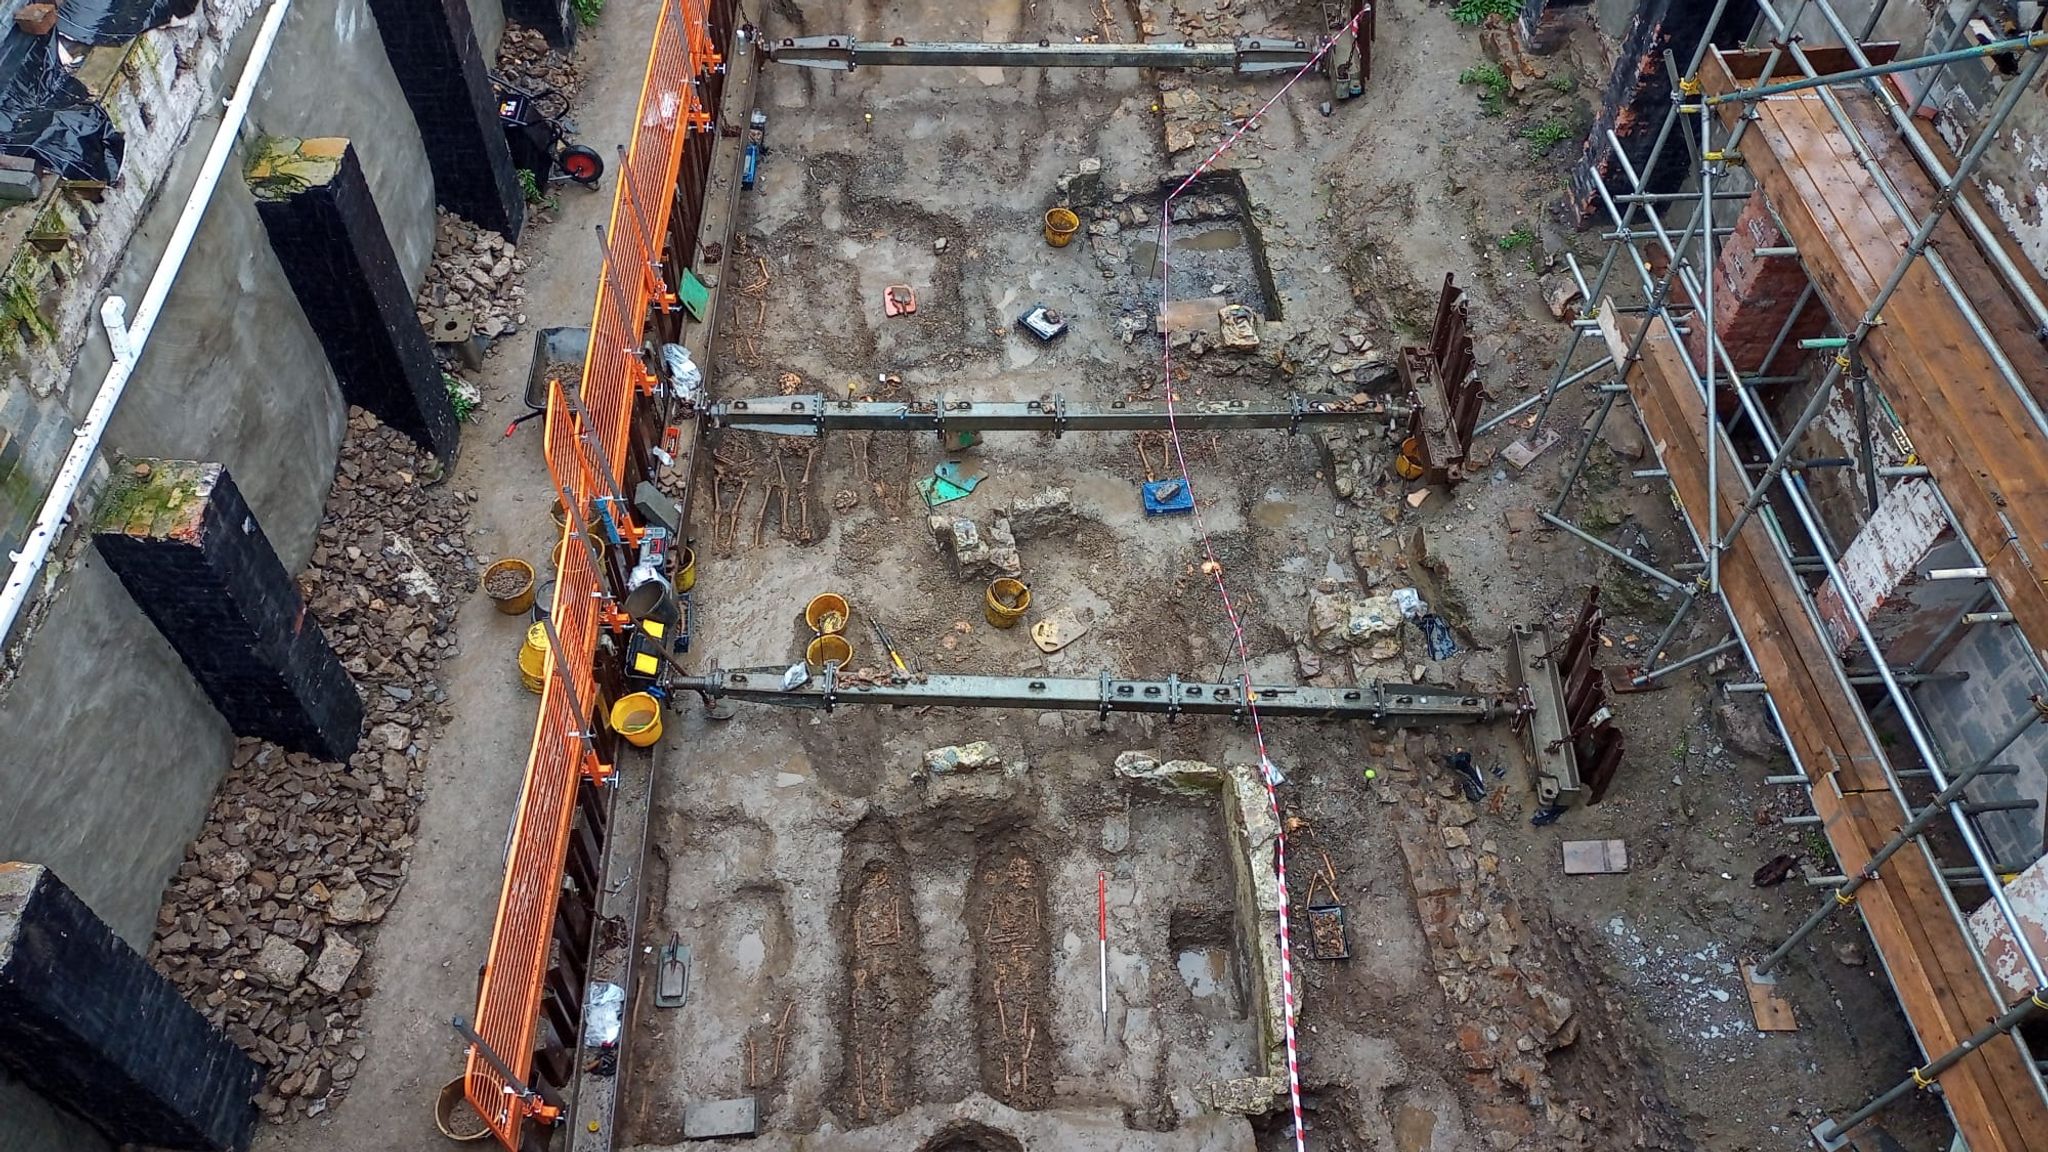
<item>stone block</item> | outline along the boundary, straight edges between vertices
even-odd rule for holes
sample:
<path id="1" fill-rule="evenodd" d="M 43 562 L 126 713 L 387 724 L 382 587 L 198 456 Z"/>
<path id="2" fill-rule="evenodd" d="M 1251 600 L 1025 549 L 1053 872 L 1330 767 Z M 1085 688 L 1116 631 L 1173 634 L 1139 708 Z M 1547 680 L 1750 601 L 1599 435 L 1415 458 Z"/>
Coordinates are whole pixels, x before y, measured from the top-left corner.
<path id="1" fill-rule="evenodd" d="M 925 774 L 934 775 L 992 770 L 1001 770 L 1004 762 L 994 746 L 989 741 L 975 741 L 968 744 L 938 748 L 926 751 L 922 764 Z"/>
<path id="2" fill-rule="evenodd" d="M 1063 486 L 1053 486 L 1013 503 L 1008 516 L 1010 530 L 1018 540 L 1063 536 L 1071 531 L 1075 515 L 1070 488 Z"/>
<path id="3" fill-rule="evenodd" d="M 1120 753 L 1114 763 L 1116 774 L 1123 779 L 1153 787 L 1168 793 L 1185 796 L 1213 796 L 1222 788 L 1224 776 L 1222 769 L 1204 762 L 1188 760 L 1161 761 L 1151 753 L 1133 750 Z"/>
<path id="4" fill-rule="evenodd" d="M 35 864 L 0 863 L 0 1063 L 54 1104 L 74 1112 L 114 1142 L 178 1149 L 246 1150 L 257 1118 L 253 1100 L 262 1083 L 262 1069 L 179 995 L 176 989 L 120 938 L 47 868 Z"/>
<path id="5" fill-rule="evenodd" d="M 157 626 L 233 730 L 331 761 L 344 761 L 356 750 L 365 708 L 351 680 L 225 468 L 219 464 L 156 460 L 117 462 L 114 484 L 99 507 L 94 539 L 97 550 L 146 616 Z"/>
<path id="6" fill-rule="evenodd" d="M 357 155 L 347 140 L 271 138 L 263 141 L 246 175 L 275 255 L 329 361 L 345 401 L 368 411 L 434 453 L 444 464 L 452 462 L 460 446 L 460 424 L 429 339 L 417 320 L 415 305 Z"/>

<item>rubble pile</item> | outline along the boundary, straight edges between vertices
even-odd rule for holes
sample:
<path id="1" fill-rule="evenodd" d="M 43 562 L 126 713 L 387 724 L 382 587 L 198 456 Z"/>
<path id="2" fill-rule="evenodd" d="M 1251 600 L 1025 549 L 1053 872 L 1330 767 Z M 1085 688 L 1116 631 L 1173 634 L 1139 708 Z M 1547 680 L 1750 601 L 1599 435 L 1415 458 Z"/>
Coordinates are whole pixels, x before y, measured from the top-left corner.
<path id="1" fill-rule="evenodd" d="M 585 82 L 582 70 L 571 56 L 551 48 L 542 34 L 515 24 L 508 24 L 502 37 L 498 57 L 498 75 L 513 86 L 531 93 L 542 93 L 552 88 L 573 105 Z"/>
<path id="2" fill-rule="evenodd" d="M 463 547 L 471 495 L 424 484 L 439 474 L 435 458 L 360 410 L 353 410 L 311 562 L 298 579 L 308 606 L 367 701 L 366 735 L 348 765 L 330 764 L 256 740 L 240 740 L 206 822 L 165 894 L 150 959 L 201 1011 L 270 1071 L 257 1105 L 271 1119 L 320 1114 L 345 1096 L 365 1051 L 360 1019 L 371 986 L 364 960 L 370 928 L 382 918 L 405 881 L 421 795 L 422 760 L 448 714 L 437 667 L 456 650 L 453 626 L 460 599 L 476 579 L 476 564 Z"/>
<path id="3" fill-rule="evenodd" d="M 1486 833 L 1493 797 L 1474 803 L 1447 772 L 1404 768 L 1382 769 L 1378 795 L 1392 810 L 1433 969 L 1449 1010 L 1444 1046 L 1478 1082 L 1491 1080 L 1508 1100 L 1520 1101 L 1526 1108 L 1488 1107 L 1487 1145 L 1497 1150 L 1541 1148 L 1553 1152 L 1589 1147 L 1601 1135 L 1623 1141 L 1642 1124 L 1624 1108 L 1599 1111 L 1552 1081 L 1551 1054 L 1575 1045 L 1588 1025 L 1572 999 L 1556 990 L 1572 984 L 1554 972 L 1511 889 L 1499 845 Z M 1434 736 L 1409 739 L 1411 764 L 1441 764 L 1446 750 Z M 1610 1050 L 1621 1043 L 1606 1028 L 1593 1023 L 1594 1035 Z M 1390 763 L 1386 745 L 1370 744 L 1367 752 L 1374 763 Z"/>
<path id="4" fill-rule="evenodd" d="M 437 209 L 437 235 L 434 257 L 417 300 L 418 320 L 437 343 L 448 344 L 465 341 L 471 333 L 491 341 L 526 324 L 523 277 L 528 265 L 515 245 L 499 234 L 478 227 L 444 209 Z"/>

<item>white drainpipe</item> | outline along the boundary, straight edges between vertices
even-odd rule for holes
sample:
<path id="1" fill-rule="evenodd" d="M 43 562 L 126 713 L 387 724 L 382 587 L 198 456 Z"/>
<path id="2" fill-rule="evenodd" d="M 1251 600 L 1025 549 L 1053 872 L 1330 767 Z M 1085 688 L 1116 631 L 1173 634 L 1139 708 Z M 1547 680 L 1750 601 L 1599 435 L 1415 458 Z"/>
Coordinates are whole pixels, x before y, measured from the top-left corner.
<path id="1" fill-rule="evenodd" d="M 148 284 L 133 323 L 124 325 L 126 303 L 120 296 L 108 295 L 99 310 L 114 357 L 33 525 L 20 550 L 8 554 L 13 566 L 0 593 L 0 643 L 10 636 L 31 596 L 32 590 L 61 534 L 71 506 L 100 449 L 109 423 L 151 335 L 238 138 L 260 79 L 292 0 L 273 0 L 212 140 L 199 177 L 186 202 L 161 261 Z"/>

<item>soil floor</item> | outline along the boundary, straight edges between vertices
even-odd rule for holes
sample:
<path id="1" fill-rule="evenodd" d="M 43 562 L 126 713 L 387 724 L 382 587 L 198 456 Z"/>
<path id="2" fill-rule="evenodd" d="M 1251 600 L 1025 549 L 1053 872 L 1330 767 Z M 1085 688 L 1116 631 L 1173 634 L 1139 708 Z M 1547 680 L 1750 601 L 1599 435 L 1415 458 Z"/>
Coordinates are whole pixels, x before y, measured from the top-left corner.
<path id="1" fill-rule="evenodd" d="M 752 1094 L 770 1148 L 1283 1148 L 1292 1143 L 1281 1113 L 1244 1120 L 1203 1109 L 1203 1086 L 1263 1070 L 1257 1004 L 1236 922 L 1230 843 L 1214 802 L 1133 790 L 1111 767 L 1125 749 L 1234 765 L 1258 761 L 1252 731 L 1217 721 L 927 709 L 800 714 L 744 705 L 727 721 L 687 707 L 669 720 L 651 851 L 658 865 L 643 940 L 679 933 L 698 959 L 687 1008 L 639 1014 L 625 1116 L 628 1144 L 675 1144 L 690 1102 Z M 1819 1115 L 1845 1112 L 1910 1066 L 1911 1042 L 1857 923 L 1834 923 L 1785 970 L 1798 1032 L 1755 1032 L 1733 964 L 1779 940 L 1818 897 L 1799 885 L 1754 890 L 1748 876 L 1773 855 L 1811 850 L 1762 778 L 1784 765 L 1719 717 L 1706 667 L 1616 704 L 1629 753 L 1608 801 L 1538 828 L 1522 759 L 1505 726 L 1402 734 L 1287 720 L 1267 725 L 1268 754 L 1283 769 L 1297 918 L 1319 869 L 1348 910 L 1350 960 L 1296 959 L 1310 1145 L 1324 1149 L 1630 1148 L 1797 1150 Z M 1102 403 L 1159 396 L 1156 259 L 1160 194 L 1281 82 L 1126 73 L 876 68 L 848 75 L 771 68 L 761 86 L 769 146 L 724 275 L 741 278 L 710 377 L 722 397 L 801 392 Z M 1567 337 L 1543 303 L 1565 247 L 1597 260 L 1597 243 L 1553 217 L 1574 148 L 1538 149 L 1546 122 L 1580 124 L 1609 62 L 1596 36 L 1579 29 L 1491 116 L 1461 74 L 1486 62 L 1481 36 L 1433 6 L 1383 10 L 1366 93 L 1321 114 L 1328 85 L 1305 79 L 1228 156 L 1230 210 L 1177 233 L 1175 297 L 1222 292 L 1273 316 L 1259 354 L 1174 352 L 1184 399 L 1353 391 L 1330 363 L 1418 338 L 1446 272 L 1469 291 L 1482 377 L 1500 404 L 1542 387 Z M 1073 516 L 1018 543 L 1035 610 L 1087 620 L 1087 633 L 1054 655 L 984 621 L 983 582 L 959 580 L 935 546 L 913 481 L 945 458 L 932 438 L 874 434 L 794 444 L 730 435 L 698 486 L 695 665 L 783 666 L 802 656 L 807 599 L 832 590 L 852 601 L 855 665 L 880 665 L 872 618 L 920 671 L 1232 678 L 1237 656 L 1190 518 L 1143 516 L 1138 483 L 1170 474 L 1157 437 L 996 435 L 962 459 L 987 478 L 949 512 L 978 521 L 1052 485 L 1071 491 Z M 1632 576 L 1529 520 L 1552 500 L 1588 405 L 1574 392 L 1549 418 L 1568 439 L 1522 472 L 1497 464 L 1411 508 L 1384 436 L 1366 438 L 1361 482 L 1340 498 L 1322 441 L 1275 432 L 1187 438 L 1193 486 L 1243 619 L 1252 676 L 1267 683 L 1366 676 L 1497 686 L 1510 624 L 1567 625 L 1590 582 L 1605 586 L 1611 661 L 1642 659 L 1673 606 Z M 433 1093 L 460 1068 L 448 1017 L 470 1012 L 534 710 L 513 665 L 520 627 L 479 597 L 462 611 L 451 723 L 431 755 L 410 879 L 377 934 L 366 1055 L 351 1097 L 317 1119 L 264 1130 L 259 1148 L 359 1151 L 431 1145 Z M 1142 17 L 1118 2 L 777 1 L 756 14 L 771 35 L 839 33 L 946 40 L 1137 39 Z M 487 360 L 484 408 L 453 481 L 479 490 L 476 551 L 544 560 L 552 526 L 534 426 L 500 442 L 527 372 L 523 338 Z M 1456 630 L 1456 655 L 1315 653 L 1304 643 L 1316 582 L 1332 577 L 1379 591 L 1416 584 Z M 580 138 L 606 154 L 629 133 L 654 0 L 613 0 L 584 41 Z M 524 243 L 531 326 L 585 323 L 597 273 L 588 237 L 610 199 L 566 189 L 555 222 Z M 1580 516 L 1670 558 L 1682 547 L 1664 488 L 1628 477 L 1643 449 L 1622 429 L 1595 446 Z M 1101 160 L 1101 212 L 1133 222 L 1048 248 L 1040 220 L 1086 157 Z M 1201 39 L 1307 28 L 1319 5 L 1210 1 Z M 926 749 L 989 740 L 1005 768 L 939 782 L 919 776 Z M 1627 874 L 1564 878 L 1560 840 L 1625 839 Z M 1941 1115 L 1916 1101 L 1885 1120 L 1904 1149 L 1945 1148 Z M 1441 764 L 1458 741 L 1488 770 L 1488 800 L 1466 806 Z M 1111 923 L 1108 1025 L 1098 1004 L 1097 876 L 1107 875 Z M 1039 302 L 1071 319 L 1063 340 L 1040 346 L 1013 324 Z M 1703 611 L 1673 641 L 1674 652 L 1715 644 L 1726 625 Z M 890 284 L 917 288 L 915 316 L 883 317 Z M 1194 122 L 1201 147 L 1168 154 L 1169 126 Z M 1193 35 L 1161 4 L 1150 34 Z"/>

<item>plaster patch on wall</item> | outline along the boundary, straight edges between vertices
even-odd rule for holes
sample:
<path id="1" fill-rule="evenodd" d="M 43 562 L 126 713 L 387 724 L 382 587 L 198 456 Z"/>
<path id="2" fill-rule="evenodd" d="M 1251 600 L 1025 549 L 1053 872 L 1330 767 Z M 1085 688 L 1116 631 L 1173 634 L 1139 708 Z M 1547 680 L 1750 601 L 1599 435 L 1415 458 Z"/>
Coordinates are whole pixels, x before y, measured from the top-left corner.
<path id="1" fill-rule="evenodd" d="M 2018 197 L 1994 179 L 1982 178 L 1979 183 L 1994 213 L 2019 244 L 2028 261 L 2037 268 L 2048 265 L 2048 182 L 2035 182 Z M 2037 151 L 2027 157 L 2028 171 L 2039 171 L 2043 166 L 2043 160 Z"/>
<path id="2" fill-rule="evenodd" d="M 1911 581 L 1916 566 L 1948 530 L 1948 520 L 1933 484 L 1923 478 L 1902 481 L 1880 500 L 1877 510 L 1841 556 L 1839 565 L 1859 611 L 1866 617 L 1876 611 L 1901 584 Z M 1830 581 L 1815 596 L 1818 611 L 1836 650 L 1844 650 L 1857 635 L 1835 585 Z"/>

